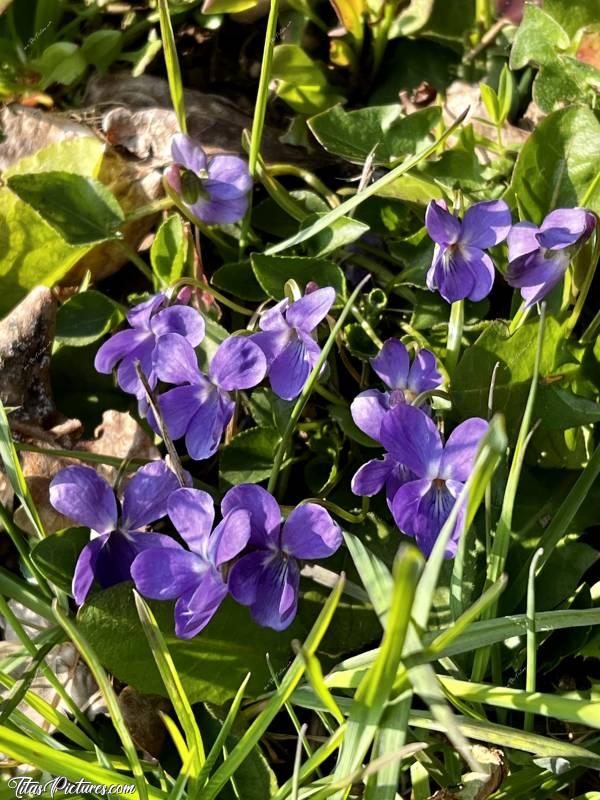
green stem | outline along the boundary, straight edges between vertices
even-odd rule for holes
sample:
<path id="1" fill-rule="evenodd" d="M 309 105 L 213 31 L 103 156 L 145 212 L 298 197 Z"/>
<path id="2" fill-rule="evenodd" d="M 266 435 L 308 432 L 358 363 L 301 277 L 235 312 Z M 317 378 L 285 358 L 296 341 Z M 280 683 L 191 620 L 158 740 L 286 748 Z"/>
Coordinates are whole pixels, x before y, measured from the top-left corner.
<path id="1" fill-rule="evenodd" d="M 525 301 L 523 301 L 510 322 L 509 327 L 509 332 L 512 336 L 525 322 L 531 310 L 531 306 L 526 308 Z"/>
<path id="2" fill-rule="evenodd" d="M 49 598 L 53 598 L 55 596 L 50 589 L 46 580 L 31 558 L 30 550 L 26 542 L 26 535 L 14 522 L 12 518 L 2 503 L 0 503 L 0 522 L 9 536 L 20 556 L 24 564 L 35 579 L 41 591 Z"/>
<path id="3" fill-rule="evenodd" d="M 314 391 L 319 394 L 325 399 L 335 405 L 347 405 L 346 401 L 341 395 L 337 395 L 319 383 L 316 383 L 314 387 Z"/>
<path id="4" fill-rule="evenodd" d="M 383 347 L 383 343 L 377 335 L 370 324 L 354 305 L 352 308 L 352 313 L 362 329 L 371 341 L 380 349 Z"/>
<path id="5" fill-rule="evenodd" d="M 528 580 L 527 603 L 526 613 L 527 619 L 527 634 L 526 639 L 527 643 L 526 666 L 526 691 L 535 692 L 536 688 L 537 646 L 536 626 L 535 617 L 535 581 L 537 565 L 539 560 L 543 555 L 543 549 L 539 548 L 533 556 L 530 566 Z M 524 720 L 524 729 L 531 732 L 533 729 L 534 720 L 532 715 L 526 712 Z"/>
<path id="6" fill-rule="evenodd" d="M 147 205 L 139 207 L 126 216 L 124 224 L 152 215 L 161 211 L 169 209 L 173 206 L 173 200 L 169 197 L 163 197 Z"/>
<path id="7" fill-rule="evenodd" d="M 270 176 L 289 175 L 299 178 L 321 195 L 327 201 L 331 208 L 339 206 L 341 202 L 336 194 L 332 191 L 313 173 L 303 168 L 294 165 L 286 164 L 272 164 L 265 168 Z"/>
<path id="8" fill-rule="evenodd" d="M 84 462 L 108 465 L 120 469 L 133 470 L 148 463 L 149 459 L 134 458 L 132 459 L 121 458 L 103 454 L 92 453 L 85 451 L 54 448 L 46 448 L 33 445 L 15 442 L 15 447 L 18 451 L 38 453 L 59 458 L 70 458 L 79 460 Z"/>
<path id="9" fill-rule="evenodd" d="M 253 181 L 256 177 L 256 172 L 264 128 L 269 86 L 271 75 L 279 5 L 279 0 L 270 0 L 270 7 L 265 36 L 259 81 L 252 125 L 249 159 L 249 171 Z M 240 253 L 245 250 L 252 209 L 252 195 L 250 195 L 248 209 L 243 221 L 240 239 Z"/>
<path id="10" fill-rule="evenodd" d="M 114 241 L 117 245 L 129 259 L 148 280 L 153 283 L 154 277 L 151 269 L 132 247 L 123 240 L 118 239 Z"/>
<path id="11" fill-rule="evenodd" d="M 464 323 L 464 301 L 460 300 L 452 303 L 448 331 L 446 354 L 446 358 L 445 362 L 447 371 L 451 379 L 457 364 L 460 352 Z"/>
<path id="12" fill-rule="evenodd" d="M 335 343 L 336 339 L 360 292 L 371 276 L 366 276 L 358 285 L 350 296 L 331 331 L 318 360 L 309 376 L 299 397 L 294 407 L 280 443 L 275 454 L 274 462 L 268 485 L 268 491 L 273 493 L 280 471 L 281 466 L 292 434 L 317 381 L 319 375 Z"/>
<path id="13" fill-rule="evenodd" d="M 222 304 L 239 313 L 245 316 L 253 316 L 256 312 L 242 306 L 229 299 L 208 284 L 190 277 L 185 277 L 176 282 L 173 286 L 174 291 L 180 286 L 189 285 L 194 286 L 211 295 Z"/>

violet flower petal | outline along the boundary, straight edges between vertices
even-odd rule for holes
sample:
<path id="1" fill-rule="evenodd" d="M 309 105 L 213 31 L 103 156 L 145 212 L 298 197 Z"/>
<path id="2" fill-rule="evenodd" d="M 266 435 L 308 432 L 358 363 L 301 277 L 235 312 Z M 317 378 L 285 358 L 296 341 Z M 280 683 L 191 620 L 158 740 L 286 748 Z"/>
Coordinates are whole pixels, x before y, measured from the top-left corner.
<path id="1" fill-rule="evenodd" d="M 250 606 L 256 601 L 259 590 L 260 579 L 264 562 L 272 556 L 264 550 L 257 550 L 241 557 L 230 569 L 228 577 L 228 588 L 233 598 L 239 603 L 246 606 Z"/>
<path id="2" fill-rule="evenodd" d="M 128 482 L 123 493 L 122 508 L 122 527 L 127 530 L 133 530 L 141 528 L 165 516 L 167 512 L 167 504 L 169 497 L 180 486 L 177 477 L 164 461 L 153 461 L 137 470 Z"/>
<path id="3" fill-rule="evenodd" d="M 456 243 L 460 237 L 461 227 L 459 220 L 450 213 L 447 209 L 446 203 L 441 200 L 432 200 L 427 207 L 425 217 L 425 222 L 428 233 L 431 239 L 438 244 L 444 246 Z"/>
<path id="4" fill-rule="evenodd" d="M 359 496 L 365 496 L 370 497 L 376 495 L 384 487 L 391 476 L 395 465 L 397 462 L 386 454 L 383 459 L 374 459 L 369 461 L 362 465 L 352 478 L 351 487 L 353 493 Z"/>
<path id="5" fill-rule="evenodd" d="M 388 394 L 375 389 L 370 389 L 362 392 L 354 398 L 351 404 L 350 409 L 353 421 L 361 431 L 374 440 L 379 441 L 381 425 L 382 421 L 390 406 L 389 398 Z"/>
<path id="6" fill-rule="evenodd" d="M 177 387 L 166 392 L 159 396 L 158 403 L 162 416 L 169 434 L 174 441 L 184 436 L 199 406 L 204 400 L 206 394 L 212 390 L 212 386 L 206 380 L 204 385 L 193 385 Z M 154 430 L 158 432 L 158 428 L 152 414 L 148 413 L 148 420 Z"/>
<path id="7" fill-rule="evenodd" d="M 460 256 L 470 271 L 473 277 L 473 285 L 467 297 L 473 302 L 477 302 L 488 296 L 492 289 L 495 277 L 495 271 L 493 263 L 490 257 L 481 250 L 471 247 L 462 247 Z"/>
<path id="8" fill-rule="evenodd" d="M 537 226 L 530 222 L 521 222 L 513 225 L 507 237 L 509 262 L 511 262 L 520 257 L 538 250 L 539 246 L 537 235 L 539 230 Z"/>
<path id="9" fill-rule="evenodd" d="M 420 478 L 437 478 L 443 450 L 440 435 L 434 423 L 428 415 L 418 408 L 405 404 L 399 404 L 392 408 L 384 418 L 381 427 L 380 439 L 387 451 L 400 463 L 405 465 Z"/>
<path id="10" fill-rule="evenodd" d="M 324 287 L 304 296 L 290 305 L 286 313 L 286 320 L 290 325 L 307 333 L 312 331 L 324 320 L 335 301 L 336 293 L 332 287 Z"/>
<path id="11" fill-rule="evenodd" d="M 290 301 L 286 298 L 277 303 L 276 305 L 262 313 L 259 320 L 259 326 L 262 331 L 288 331 L 290 327 L 283 313 L 289 308 Z"/>
<path id="12" fill-rule="evenodd" d="M 206 570 L 206 566 L 198 556 L 178 545 L 174 547 L 163 548 L 158 553 L 156 549 L 144 549 L 134 560 L 130 569 L 131 576 L 139 592 L 146 597 L 159 600 L 172 600 L 187 592 L 194 590 Z"/>
<path id="13" fill-rule="evenodd" d="M 251 513 L 242 509 L 236 509 L 225 516 L 211 535 L 208 546 L 208 554 L 212 563 L 218 567 L 235 558 L 247 546 L 251 533 Z"/>
<path id="14" fill-rule="evenodd" d="M 474 417 L 464 421 L 455 428 L 446 442 L 440 464 L 438 477 L 443 479 L 464 482 L 468 479 L 473 469 L 480 443 L 489 428 L 488 422 L 481 418 Z"/>
<path id="15" fill-rule="evenodd" d="M 261 382 L 266 375 L 267 367 L 266 358 L 261 348 L 250 337 L 238 336 L 231 336 L 219 346 L 210 364 L 209 374 L 213 383 L 223 390 L 229 391 L 252 388 Z"/>
<path id="16" fill-rule="evenodd" d="M 200 313 L 192 307 L 180 305 L 173 305 L 155 314 L 150 323 L 151 330 L 157 336 L 168 334 L 178 334 L 185 338 L 193 347 L 198 346 L 203 340 L 205 333 L 205 322 Z"/>
<path id="17" fill-rule="evenodd" d="M 151 332 L 141 329 L 128 329 L 117 333 L 112 336 L 105 342 L 101 345 L 96 354 L 94 362 L 94 366 L 97 371 L 103 374 L 110 374 L 118 362 L 130 355 L 144 344 L 154 342 Z"/>
<path id="18" fill-rule="evenodd" d="M 221 505 L 221 510 L 224 517 L 234 510 L 241 509 L 248 511 L 251 516 L 251 531 L 250 544 L 256 547 L 270 547 L 275 543 L 278 547 L 281 522 L 281 512 L 278 504 L 274 497 L 262 487 L 254 484 L 241 484 L 232 488 L 224 495 Z"/>
<path id="19" fill-rule="evenodd" d="M 221 200 L 214 198 L 199 200 L 189 207 L 195 216 L 206 224 L 211 225 L 232 224 L 240 221 L 244 217 L 247 210 L 249 201 L 247 195 L 243 195 L 238 197 L 226 200 Z"/>
<path id="20" fill-rule="evenodd" d="M 196 173 L 198 173 L 207 168 L 207 162 L 206 155 L 202 149 L 190 136 L 180 133 L 173 136 L 171 142 L 171 155 L 174 162 Z"/>
<path id="21" fill-rule="evenodd" d="M 214 523 L 215 513 L 213 500 L 207 492 L 191 488 L 179 488 L 170 494 L 167 503 L 167 513 L 176 530 L 192 551 L 201 551 L 202 544 L 210 534 Z"/>
<path id="22" fill-rule="evenodd" d="M 416 395 L 437 388 L 442 382 L 442 377 L 437 368 L 437 362 L 434 354 L 430 351 L 426 349 L 422 349 L 417 352 L 410 368 L 407 383 L 407 388 Z"/>
<path id="23" fill-rule="evenodd" d="M 95 579 L 95 571 L 99 555 L 110 534 L 106 533 L 93 539 L 87 544 L 83 548 L 78 558 L 75 568 L 72 583 L 72 593 L 76 603 L 78 606 L 82 605 L 87 597 Z"/>
<path id="24" fill-rule="evenodd" d="M 289 626 L 296 615 L 299 580 L 299 569 L 294 559 L 287 559 L 260 551 L 243 557 L 232 567 L 229 578 L 229 589 L 233 597 L 239 602 L 250 607 L 252 617 L 260 625 L 278 630 L 282 630 Z"/>
<path id="25" fill-rule="evenodd" d="M 536 238 L 542 247 L 553 250 L 559 250 L 575 244 L 588 238 L 596 225 L 596 217 L 590 212 L 582 208 L 573 208 L 569 209 L 557 209 L 548 214 L 542 223 Z"/>
<path id="26" fill-rule="evenodd" d="M 209 180 L 206 182 L 207 188 L 213 182 L 230 187 L 236 191 L 238 195 L 248 193 L 252 187 L 252 179 L 249 173 L 248 163 L 237 155 L 221 154 L 210 158 L 208 165 Z M 225 195 L 225 199 L 229 199 L 232 195 Z M 223 195 L 216 194 L 221 198 Z"/>
<path id="27" fill-rule="evenodd" d="M 160 336 L 156 344 L 153 355 L 154 372 L 161 381 L 172 384 L 197 383 L 201 382 L 201 378 L 196 354 L 191 344 L 181 335 L 172 333 Z"/>
<path id="28" fill-rule="evenodd" d="M 190 421 L 186 432 L 185 441 L 189 456 L 195 460 L 203 460 L 212 456 L 217 450 L 225 428 L 229 421 L 231 413 L 226 413 L 222 404 L 219 390 L 214 386 L 212 391 L 207 392 L 202 402 L 198 403 L 194 414 Z"/>
<path id="29" fill-rule="evenodd" d="M 139 361 L 141 371 L 145 376 L 151 389 L 156 386 L 157 378 L 153 368 L 154 364 L 153 357 L 155 346 L 155 337 L 149 337 L 126 357 L 121 362 L 117 370 L 117 383 L 124 392 L 135 395 L 138 399 L 146 397 L 145 389 L 139 378 L 136 366 Z"/>
<path id="30" fill-rule="evenodd" d="M 177 601 L 175 607 L 175 630 L 177 637 L 185 639 L 192 638 L 205 628 L 216 612 L 227 595 L 227 587 L 221 577 L 216 570 L 210 570 L 205 574 L 194 593 L 182 595 Z"/>
<path id="31" fill-rule="evenodd" d="M 117 527 L 118 513 L 116 500 L 112 489 L 107 482 L 90 467 L 82 466 L 70 466 L 61 470 L 51 481 L 49 491 L 50 502 L 55 509 L 72 520 L 99 533 L 108 533 Z"/>
<path id="32" fill-rule="evenodd" d="M 265 331 L 254 334 L 250 337 L 255 344 L 260 347 L 264 354 L 267 361 L 268 366 L 271 366 L 276 357 L 280 354 L 295 336 L 294 332 L 287 326 L 282 330 L 273 330 Z"/>
<path id="33" fill-rule="evenodd" d="M 126 318 L 130 325 L 136 328 L 148 330 L 150 326 L 150 321 L 153 314 L 166 302 L 166 295 L 162 292 L 152 296 L 147 300 L 136 305 L 127 312 Z"/>
<path id="34" fill-rule="evenodd" d="M 474 204 L 466 212 L 463 219 L 460 238 L 461 244 L 481 249 L 488 249 L 505 240 L 511 228 L 511 213 L 507 204 L 502 200 L 491 200 Z"/>
<path id="35" fill-rule="evenodd" d="M 409 354 L 404 343 L 399 340 L 394 338 L 390 338 L 385 341 L 381 350 L 377 356 L 370 359 L 371 366 L 384 383 L 391 389 L 403 389 L 407 388 L 410 364 Z"/>
<path id="36" fill-rule="evenodd" d="M 419 547 L 425 555 L 429 556 L 437 538 L 453 507 L 456 496 L 454 486 L 452 491 L 445 485 L 437 488 L 429 481 L 420 480 L 407 483 L 398 489 L 392 503 L 392 512 L 397 525 L 406 534 L 415 538 Z M 456 552 L 456 542 L 463 525 L 461 514 L 445 553 L 445 557 L 450 557 Z"/>
<path id="37" fill-rule="evenodd" d="M 269 369 L 269 377 L 272 389 L 278 396 L 285 400 L 293 400 L 300 394 L 309 376 L 311 369 L 309 354 L 302 339 L 296 338 L 289 343 L 285 348 L 275 359 Z"/>
<path id="38" fill-rule="evenodd" d="M 314 503 L 302 503 L 291 512 L 284 524 L 281 535 L 281 550 L 299 559 L 316 559 L 325 558 L 337 551 L 342 543 L 342 533 L 340 527 L 335 523 L 326 509 Z"/>

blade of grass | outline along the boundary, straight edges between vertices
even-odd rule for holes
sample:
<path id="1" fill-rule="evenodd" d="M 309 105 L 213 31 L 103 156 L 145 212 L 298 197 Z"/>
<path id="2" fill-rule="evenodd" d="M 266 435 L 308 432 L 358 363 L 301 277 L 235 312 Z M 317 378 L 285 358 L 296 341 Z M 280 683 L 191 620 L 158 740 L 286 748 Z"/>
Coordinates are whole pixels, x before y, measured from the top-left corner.
<path id="1" fill-rule="evenodd" d="M 535 577 L 536 567 L 539 560 L 543 555 L 543 549 L 539 548 L 534 555 L 530 566 L 527 599 L 527 632 L 526 645 L 527 649 L 526 662 L 526 690 L 530 692 L 535 692 L 536 686 L 537 660 L 537 635 L 535 621 Z M 533 731 L 533 717 L 527 712 L 524 721 L 524 729 L 528 731 Z"/>
<path id="2" fill-rule="evenodd" d="M 273 493 L 279 476 L 281 467 L 291 436 L 309 398 L 316 382 L 340 331 L 352 307 L 364 285 L 371 278 L 367 275 L 357 286 L 349 297 L 332 329 L 319 357 L 302 390 L 295 404 L 276 452 L 272 469 L 267 488 L 269 492 Z"/>
<path id="3" fill-rule="evenodd" d="M 57 621 L 74 644 L 86 662 L 104 698 L 114 727 L 120 739 L 134 778 L 140 800 L 148 800 L 149 794 L 149 787 L 145 780 L 143 772 L 136 748 L 124 720 L 116 695 L 104 670 L 96 654 L 89 643 L 63 609 L 54 601 L 53 606 L 53 611 Z M 58 772 L 54 774 L 65 774 Z"/>
<path id="4" fill-rule="evenodd" d="M 174 709 L 176 715 L 185 733 L 188 752 L 194 751 L 194 757 L 191 763 L 190 781 L 193 788 L 205 761 L 205 752 L 201 734 L 194 716 L 192 708 L 184 689 L 173 661 L 151 609 L 138 592 L 134 591 L 134 596 L 137 612 L 157 667 Z"/>
<path id="5" fill-rule="evenodd" d="M 293 247 L 308 240 L 329 226 L 338 219 L 348 214 L 365 200 L 374 195 L 382 189 L 437 152 L 440 146 L 462 123 L 468 112 L 468 107 L 441 135 L 434 143 L 419 153 L 407 159 L 378 180 L 324 215 L 307 228 L 298 232 L 291 237 L 266 249 L 265 254 L 271 255 Z"/>
<path id="6" fill-rule="evenodd" d="M 187 127 L 183 87 L 176 47 L 169 11 L 168 0 L 158 0 L 159 15 L 161 35 L 165 57 L 165 62 L 171 98 L 181 133 L 187 133 Z"/>
<path id="7" fill-rule="evenodd" d="M 348 715 L 347 731 L 333 775 L 334 782 L 341 780 L 359 768 L 371 745 L 386 705 L 391 696 L 409 625 L 411 610 L 424 560 L 416 547 L 408 545 L 401 548 L 396 557 L 393 569 L 393 588 L 388 622 L 378 656 L 358 687 Z M 347 793 L 340 793 L 339 798 L 345 797 Z"/>
<path id="8" fill-rule="evenodd" d="M 375 759 L 382 758 L 400 750 L 406 743 L 410 710 L 413 694 L 411 690 L 406 690 L 395 702 L 387 707 L 380 722 L 374 743 L 373 752 Z M 365 789 L 364 800 L 395 800 L 400 776 L 401 761 L 397 759 L 386 764 L 378 771 L 368 777 Z"/>
<path id="9" fill-rule="evenodd" d="M 272 720 L 291 696 L 301 679 L 304 672 L 304 661 L 297 655 L 281 682 L 279 689 L 275 691 L 260 714 L 249 727 L 231 751 L 227 760 L 221 764 L 199 795 L 200 800 L 215 800 L 230 778 L 250 754 L 267 730 Z M 325 603 L 304 644 L 305 651 L 314 654 L 327 629 L 339 602 L 343 589 L 343 575 Z"/>
<path id="10" fill-rule="evenodd" d="M 300 768 L 298 775 L 298 780 L 301 783 L 316 771 L 318 767 L 332 755 L 340 746 L 346 731 L 346 726 L 344 725 L 336 729 L 336 730 L 320 748 L 316 750 L 313 754 Z M 292 780 L 290 779 L 281 786 L 271 800 L 284 800 L 289 796 L 292 786 Z"/>

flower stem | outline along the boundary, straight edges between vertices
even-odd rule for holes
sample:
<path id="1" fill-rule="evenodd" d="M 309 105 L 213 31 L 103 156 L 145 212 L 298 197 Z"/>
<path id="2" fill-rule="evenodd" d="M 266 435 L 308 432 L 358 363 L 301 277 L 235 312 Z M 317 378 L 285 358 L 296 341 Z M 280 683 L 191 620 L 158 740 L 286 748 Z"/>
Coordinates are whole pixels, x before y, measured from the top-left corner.
<path id="1" fill-rule="evenodd" d="M 539 548 L 535 553 L 532 559 L 529 570 L 526 613 L 527 619 L 526 650 L 526 691 L 531 692 L 536 692 L 537 644 L 535 612 L 535 581 L 537 565 L 544 552 L 543 548 Z M 532 714 L 526 713 L 524 720 L 524 730 L 531 732 L 533 729 L 534 720 Z"/>
<path id="2" fill-rule="evenodd" d="M 307 380 L 299 397 L 293 409 L 280 443 L 275 454 L 274 462 L 267 489 L 272 493 L 275 488 L 285 454 L 293 431 L 313 390 L 322 369 L 335 343 L 337 337 L 359 294 L 366 282 L 370 279 L 370 275 L 364 278 L 357 286 L 348 299 L 321 352 L 320 356 Z"/>
<path id="3" fill-rule="evenodd" d="M 370 324 L 359 311 L 357 307 L 353 305 L 352 309 L 352 313 L 362 329 L 371 341 L 380 349 L 383 347 L 383 343 L 377 335 Z"/>
<path id="4" fill-rule="evenodd" d="M 151 269 L 132 247 L 124 241 L 120 239 L 114 241 L 129 259 L 148 280 L 153 283 L 154 281 L 154 277 Z"/>
<path id="5" fill-rule="evenodd" d="M 448 331 L 446 354 L 446 368 L 451 378 L 456 367 L 460 353 L 461 344 L 464 322 L 464 301 L 460 300 L 452 303 Z"/>
<path id="6" fill-rule="evenodd" d="M 331 208 L 339 206 L 341 202 L 336 194 L 332 191 L 313 173 L 303 168 L 289 164 L 272 164 L 265 168 L 270 176 L 289 175 L 297 177 L 302 180 L 322 196 L 328 203 Z"/>
<path id="7" fill-rule="evenodd" d="M 149 204 L 136 209 L 126 216 L 125 220 L 125 224 L 154 214 L 170 208 L 174 205 L 173 200 L 168 196 L 156 200 Z"/>
<path id="8" fill-rule="evenodd" d="M 73 450 L 54 448 L 46 448 L 34 445 L 17 442 L 15 442 L 15 447 L 18 451 L 38 453 L 51 456 L 58 458 L 67 458 L 79 460 L 85 462 L 108 465 L 119 469 L 123 467 L 128 470 L 133 470 L 149 462 L 149 459 L 134 458 L 132 459 L 126 459 L 108 455 L 78 450 Z"/>
<path id="9" fill-rule="evenodd" d="M 253 316 L 255 312 L 234 302 L 223 295 L 208 284 L 194 278 L 186 277 L 176 282 L 173 286 L 174 291 L 180 286 L 189 285 L 199 288 L 212 296 L 222 304 L 239 313 L 245 316 Z"/>

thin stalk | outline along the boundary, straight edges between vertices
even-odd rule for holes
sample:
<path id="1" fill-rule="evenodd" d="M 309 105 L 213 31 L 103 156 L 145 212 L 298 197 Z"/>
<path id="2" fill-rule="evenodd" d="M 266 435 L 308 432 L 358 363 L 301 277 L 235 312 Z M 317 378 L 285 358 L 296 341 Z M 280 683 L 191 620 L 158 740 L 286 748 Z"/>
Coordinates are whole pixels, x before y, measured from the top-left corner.
<path id="1" fill-rule="evenodd" d="M 370 324 L 361 313 L 356 306 L 353 306 L 351 310 L 353 315 L 369 339 L 380 349 L 383 347 L 383 343 L 377 335 Z"/>
<path id="2" fill-rule="evenodd" d="M 451 378 L 458 362 L 460 352 L 464 323 L 464 301 L 460 300 L 452 303 L 448 331 L 446 354 L 446 369 Z"/>
<path id="3" fill-rule="evenodd" d="M 346 400 L 340 395 L 336 394 L 329 389 L 317 382 L 314 387 L 314 391 L 333 404 L 346 406 L 347 404 Z"/>
<path id="4" fill-rule="evenodd" d="M 270 176 L 288 175 L 296 177 L 302 180 L 324 198 L 332 208 L 339 206 L 341 201 L 337 195 L 322 181 L 313 173 L 301 167 L 289 164 L 273 164 L 266 167 L 266 170 Z"/>
<path id="5" fill-rule="evenodd" d="M 333 347 L 337 337 L 359 294 L 366 282 L 370 279 L 370 274 L 362 280 L 351 294 L 330 334 L 314 367 L 306 382 L 302 391 L 294 407 L 278 448 L 275 454 L 274 462 L 268 485 L 268 491 L 273 493 L 291 436 L 317 381 L 319 375 Z"/>
<path id="6" fill-rule="evenodd" d="M 535 581 L 537 565 L 539 560 L 543 555 L 543 549 L 539 548 L 534 555 L 531 562 L 529 570 L 526 613 L 527 617 L 526 656 L 526 690 L 532 692 L 536 691 L 537 647 L 537 641 L 535 615 Z M 524 730 L 529 731 L 533 731 L 534 721 L 533 715 L 529 713 L 525 713 L 524 722 Z"/>
<path id="7" fill-rule="evenodd" d="M 251 178 L 255 181 L 257 164 L 261 145 L 264 128 L 269 86 L 271 75 L 279 5 L 279 0 L 270 0 L 270 7 L 265 36 L 259 81 L 252 126 L 249 159 L 249 170 Z M 240 252 L 245 251 L 248 230 L 252 211 L 252 195 L 250 195 L 248 208 L 242 224 L 242 230 L 240 238 Z"/>
<path id="8" fill-rule="evenodd" d="M 59 458 L 69 458 L 91 463 L 103 464 L 114 467 L 118 469 L 133 470 L 148 463 L 149 459 L 138 458 L 126 459 L 108 455 L 100 454 L 77 450 L 71 450 L 56 448 L 46 448 L 34 445 L 17 442 L 15 442 L 15 447 L 18 451 L 38 453 Z"/>
<path id="9" fill-rule="evenodd" d="M 48 599 L 54 597 L 45 578 L 36 566 L 31 557 L 29 548 L 26 543 L 26 535 L 14 522 L 12 518 L 1 502 L 0 505 L 0 522 L 8 534 L 25 566 L 36 580 L 38 586 Z"/>
<path id="10" fill-rule="evenodd" d="M 161 37 L 163 44 L 169 88 L 179 127 L 182 133 L 187 133 L 187 127 L 182 79 L 176 49 L 175 41 L 169 13 L 168 0 L 158 0 Z"/>
<path id="11" fill-rule="evenodd" d="M 149 281 L 154 282 L 154 277 L 152 271 L 146 263 L 133 248 L 122 239 L 116 239 L 115 243 L 136 267 Z"/>
<path id="12" fill-rule="evenodd" d="M 218 291 L 208 284 L 202 281 L 189 277 L 185 277 L 176 282 L 172 287 L 175 292 L 179 287 L 187 285 L 193 286 L 199 288 L 203 291 L 212 296 L 221 303 L 236 312 L 246 316 L 253 316 L 256 312 L 238 304 L 223 295 Z"/>
<path id="13" fill-rule="evenodd" d="M 161 211 L 169 209 L 173 206 L 173 200 L 169 197 L 165 197 L 154 201 L 147 205 L 139 207 L 126 216 L 124 224 L 152 215 Z"/>

